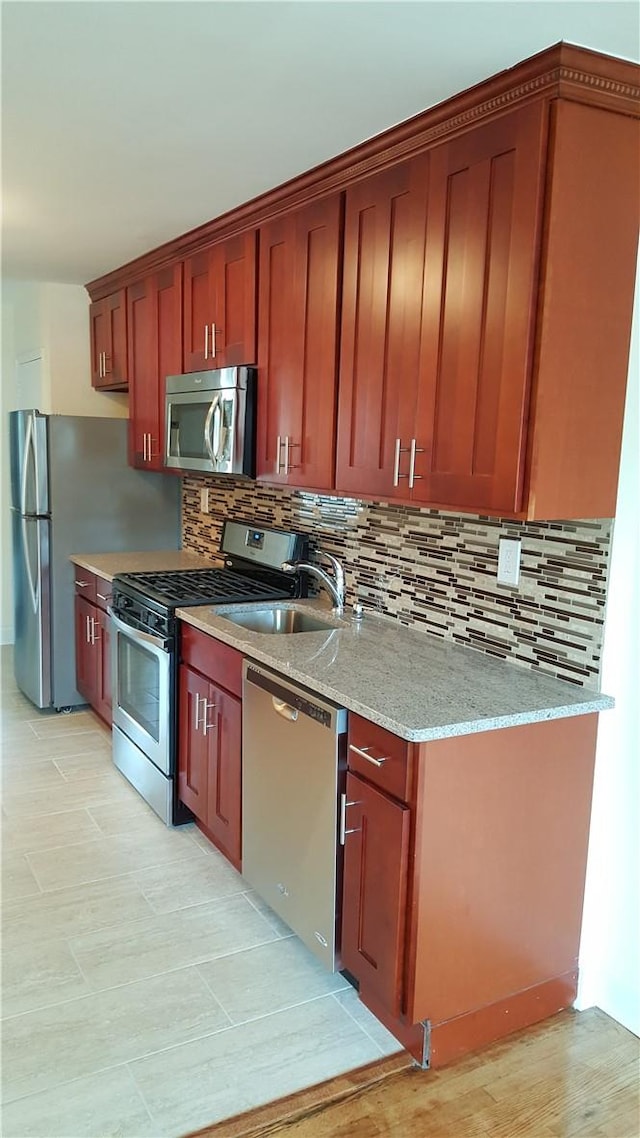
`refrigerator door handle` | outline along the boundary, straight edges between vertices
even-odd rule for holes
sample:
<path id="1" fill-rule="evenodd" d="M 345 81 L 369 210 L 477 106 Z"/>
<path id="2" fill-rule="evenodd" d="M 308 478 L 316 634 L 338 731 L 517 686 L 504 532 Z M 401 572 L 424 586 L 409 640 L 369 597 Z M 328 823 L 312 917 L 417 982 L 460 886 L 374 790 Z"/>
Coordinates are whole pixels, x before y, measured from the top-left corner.
<path id="1" fill-rule="evenodd" d="M 33 413 L 30 413 L 27 420 L 21 476 L 20 505 L 20 511 L 22 515 L 27 513 L 26 501 L 29 459 L 31 454 L 33 454 L 35 464 L 35 452 L 33 434 Z"/>
<path id="2" fill-rule="evenodd" d="M 38 564 L 35 577 L 33 573 L 31 564 L 27 534 L 27 519 L 22 515 L 21 520 L 23 561 L 34 613 L 38 612 L 40 600 L 40 575 L 41 571 L 40 558 L 40 551 L 38 543 Z"/>

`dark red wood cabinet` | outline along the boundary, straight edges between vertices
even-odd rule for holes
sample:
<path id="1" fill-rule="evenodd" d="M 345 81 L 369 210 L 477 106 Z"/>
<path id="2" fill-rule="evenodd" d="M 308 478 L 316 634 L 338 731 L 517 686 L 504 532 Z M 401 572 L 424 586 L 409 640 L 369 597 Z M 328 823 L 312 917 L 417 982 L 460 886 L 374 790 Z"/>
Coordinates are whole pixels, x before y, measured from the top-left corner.
<path id="1" fill-rule="evenodd" d="M 250 232 L 222 241 L 187 258 L 184 262 L 184 323 L 183 370 L 188 372 L 239 365 L 251 365 L 256 363 L 256 231 Z"/>
<path id="2" fill-rule="evenodd" d="M 420 381 L 420 348 L 422 332 L 430 158 L 428 154 L 392 167 L 349 188 L 346 194 L 336 480 L 336 488 L 345 493 L 407 497 L 407 442 L 414 432 L 417 392 Z"/>
<path id="3" fill-rule="evenodd" d="M 356 715 L 350 714 L 344 831 L 342 963 L 359 984 L 360 997 L 417 1059 L 437 1067 L 504 1035 L 549 1016 L 575 999 L 597 723 L 597 715 L 585 715 L 413 744 Z"/>
<path id="4" fill-rule="evenodd" d="M 102 578 L 76 566 L 75 577 L 75 631 L 76 683 L 78 690 L 101 718 L 110 726 L 112 722 L 112 696 L 109 619 L 107 609 L 110 598 L 110 584 Z"/>
<path id="5" fill-rule="evenodd" d="M 511 511 L 520 507 L 525 452 L 524 446 L 541 218 L 547 107 L 536 103 L 435 147 L 424 155 L 367 180 L 347 191 L 337 487 L 350 492 L 377 493 L 405 500 Z"/>
<path id="6" fill-rule="evenodd" d="M 261 228 L 259 236 L 260 279 L 258 325 L 258 406 L 257 477 L 269 482 L 326 489 L 333 485 L 334 471 L 339 276 L 341 243 L 341 198 L 338 194 L 289 214 Z"/>
<path id="7" fill-rule="evenodd" d="M 181 661 L 179 671 L 178 741 L 178 790 L 180 800 L 191 809 L 205 835 L 220 849 L 236 868 L 241 869 L 241 654 L 192 627 L 182 624 Z"/>
<path id="8" fill-rule="evenodd" d="M 131 464 L 142 469 L 163 470 L 165 415 L 165 380 L 168 375 L 182 374 L 182 263 L 177 263 L 129 287 L 127 293 L 128 361 L 130 395 L 129 420 L 129 447 Z"/>
<path id="9" fill-rule="evenodd" d="M 97 389 L 104 390 L 122 391 L 128 389 L 127 355 L 126 289 L 121 289 L 116 292 L 90 305 L 90 345 L 92 385 Z"/>
<path id="10" fill-rule="evenodd" d="M 257 477 L 282 485 L 533 521 L 614 516 L 629 356 L 640 194 L 637 65 L 560 43 L 208 224 L 90 285 L 93 384 L 111 391 L 124 389 L 125 291 L 172 259 L 183 262 L 183 371 L 259 363 Z M 154 426 L 144 419 L 152 398 L 142 394 L 134 411 L 134 453 L 153 454 Z M 135 328 L 133 349 L 141 392 L 147 391 L 146 368 Z"/>
<path id="11" fill-rule="evenodd" d="M 344 861 L 344 899 L 342 935 L 342 964 L 392 1013 L 399 1016 L 402 1010 L 406 921 L 408 854 L 410 812 L 408 808 L 379 791 L 356 775 L 349 773 L 346 782 L 346 827 Z"/>

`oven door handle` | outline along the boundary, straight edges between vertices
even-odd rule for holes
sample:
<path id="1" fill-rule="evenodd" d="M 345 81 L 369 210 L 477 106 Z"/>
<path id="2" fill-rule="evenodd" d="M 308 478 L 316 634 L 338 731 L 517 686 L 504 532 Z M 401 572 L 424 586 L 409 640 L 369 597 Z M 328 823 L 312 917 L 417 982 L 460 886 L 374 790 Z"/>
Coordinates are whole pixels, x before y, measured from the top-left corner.
<path id="1" fill-rule="evenodd" d="M 169 641 L 163 638 L 156 637 L 146 632 L 141 631 L 126 623 L 116 616 L 112 608 L 110 606 L 107 610 L 109 616 L 113 622 L 115 628 L 134 639 L 141 642 L 146 643 L 155 648 L 165 651 L 169 651 Z"/>

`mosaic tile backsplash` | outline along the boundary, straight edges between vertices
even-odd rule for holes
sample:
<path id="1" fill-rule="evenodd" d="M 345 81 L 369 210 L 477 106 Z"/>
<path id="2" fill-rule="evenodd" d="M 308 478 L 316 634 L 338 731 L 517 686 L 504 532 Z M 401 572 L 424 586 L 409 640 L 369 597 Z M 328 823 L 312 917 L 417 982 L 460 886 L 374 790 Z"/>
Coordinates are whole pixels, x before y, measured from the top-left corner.
<path id="1" fill-rule="evenodd" d="M 237 479 L 202 479 L 191 477 L 183 479 L 183 548 L 205 555 L 217 554 L 225 517 L 308 533 L 312 552 L 324 550 L 337 556 L 345 567 L 348 604 L 358 598 L 367 607 L 439 636 L 582 685 L 599 687 L 612 524 L 610 520 L 534 523 L 453 514 L 379 502 L 367 502 L 293 490 Z M 499 536 L 520 537 L 522 542 L 520 584 L 515 588 L 496 584 Z M 200 511 L 200 488 L 209 488 L 209 514 Z"/>

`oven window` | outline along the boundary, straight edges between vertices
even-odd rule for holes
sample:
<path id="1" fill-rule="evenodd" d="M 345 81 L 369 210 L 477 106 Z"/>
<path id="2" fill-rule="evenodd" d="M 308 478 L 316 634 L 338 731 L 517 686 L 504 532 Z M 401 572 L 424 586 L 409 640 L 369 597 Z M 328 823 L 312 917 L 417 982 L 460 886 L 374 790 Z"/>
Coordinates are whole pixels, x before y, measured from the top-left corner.
<path id="1" fill-rule="evenodd" d="M 169 432 L 170 446 L 170 455 L 177 458 L 208 459 L 204 438 L 204 428 L 208 411 L 211 403 L 210 399 L 200 403 L 170 404 L 170 428 Z"/>
<path id="2" fill-rule="evenodd" d="M 119 705 L 156 743 L 160 741 L 160 666 L 158 658 L 141 645 L 133 642 L 125 636 L 119 635 L 117 668 L 118 686 L 117 696 Z"/>

